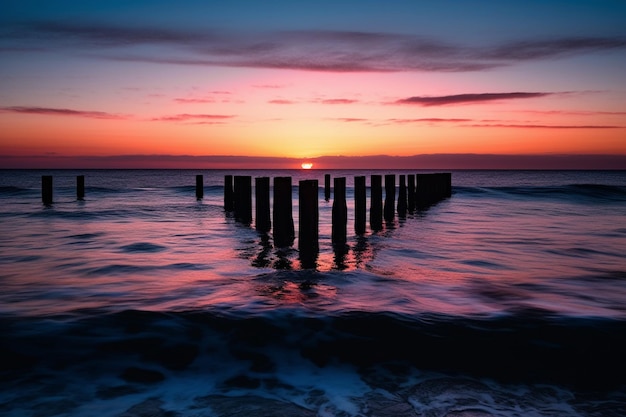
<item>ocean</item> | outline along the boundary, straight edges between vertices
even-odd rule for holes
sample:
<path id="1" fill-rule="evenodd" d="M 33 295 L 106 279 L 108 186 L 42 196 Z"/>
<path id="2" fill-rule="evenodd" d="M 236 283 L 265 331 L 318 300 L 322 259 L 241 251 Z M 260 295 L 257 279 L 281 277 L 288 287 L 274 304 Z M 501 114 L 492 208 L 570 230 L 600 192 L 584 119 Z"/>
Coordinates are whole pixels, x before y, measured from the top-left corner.
<path id="1" fill-rule="evenodd" d="M 0 414 L 4 416 L 121 416 L 125 417 L 310 416 L 540 417 L 626 416 L 626 171 L 452 171 L 452 196 L 384 223 L 383 230 L 371 231 L 357 237 L 354 232 L 354 176 L 366 175 L 368 212 L 371 174 L 413 175 L 424 171 L 303 170 L 0 170 Z M 274 248 L 272 234 L 260 233 L 224 210 L 224 175 L 260 177 L 292 176 L 295 240 L 292 247 Z M 319 251 L 314 267 L 303 267 L 298 256 L 298 182 L 306 178 L 319 180 Z M 347 178 L 347 250 L 335 250 L 331 240 L 332 197 L 325 201 L 324 174 Z M 54 177 L 54 204 L 45 207 L 41 200 L 41 175 Z M 85 200 L 76 199 L 76 175 L 85 175 Z M 195 175 L 204 177 L 204 198 L 195 199 Z"/>

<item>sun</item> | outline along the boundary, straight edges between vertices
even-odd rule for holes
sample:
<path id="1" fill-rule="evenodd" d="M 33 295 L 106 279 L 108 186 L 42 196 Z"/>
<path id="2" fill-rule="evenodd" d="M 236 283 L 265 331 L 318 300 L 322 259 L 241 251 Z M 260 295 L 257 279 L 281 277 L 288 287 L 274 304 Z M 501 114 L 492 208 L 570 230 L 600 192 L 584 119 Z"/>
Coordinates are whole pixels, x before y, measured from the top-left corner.
<path id="1" fill-rule="evenodd" d="M 313 163 L 308 162 L 304 162 L 301 164 L 301 168 L 307 170 L 312 168 L 313 167 Z"/>

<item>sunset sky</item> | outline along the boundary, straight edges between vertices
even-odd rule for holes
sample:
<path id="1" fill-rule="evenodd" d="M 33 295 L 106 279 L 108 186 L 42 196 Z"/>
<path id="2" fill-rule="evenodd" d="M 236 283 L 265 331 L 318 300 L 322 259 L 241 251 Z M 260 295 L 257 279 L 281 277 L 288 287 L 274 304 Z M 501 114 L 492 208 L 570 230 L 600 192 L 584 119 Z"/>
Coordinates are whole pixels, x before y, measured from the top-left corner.
<path id="1" fill-rule="evenodd" d="M 626 1 L 364 1 L 166 1 L 144 0 L 71 1 L 3 0 L 0 5 L 0 165 L 7 167 L 128 167 L 224 167 L 241 163 L 253 169 L 273 160 L 277 168 L 326 156 L 473 154 L 522 155 L 532 169 L 528 155 L 590 155 L 588 162 L 598 155 L 626 158 Z M 346 168 L 351 158 L 339 158 Z"/>

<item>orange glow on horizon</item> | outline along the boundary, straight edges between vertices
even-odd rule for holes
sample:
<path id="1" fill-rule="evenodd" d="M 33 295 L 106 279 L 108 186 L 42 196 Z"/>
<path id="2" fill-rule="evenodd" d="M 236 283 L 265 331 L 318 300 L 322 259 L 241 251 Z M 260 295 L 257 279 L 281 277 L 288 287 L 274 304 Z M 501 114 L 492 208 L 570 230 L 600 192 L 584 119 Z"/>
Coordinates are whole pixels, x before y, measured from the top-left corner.
<path id="1" fill-rule="evenodd" d="M 301 164 L 301 168 L 307 170 L 312 169 L 313 165 L 313 163 L 308 162 L 304 162 Z"/>

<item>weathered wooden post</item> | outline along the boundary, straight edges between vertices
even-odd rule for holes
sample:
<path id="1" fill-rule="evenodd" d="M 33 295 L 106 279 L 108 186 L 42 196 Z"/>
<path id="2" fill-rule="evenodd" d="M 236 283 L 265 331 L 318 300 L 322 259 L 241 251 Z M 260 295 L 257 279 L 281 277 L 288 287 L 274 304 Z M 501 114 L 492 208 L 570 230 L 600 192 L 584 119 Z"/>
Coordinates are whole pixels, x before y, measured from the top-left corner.
<path id="1" fill-rule="evenodd" d="M 340 177 L 338 178 L 334 178 L 334 193 L 332 209 L 332 233 L 331 237 L 333 245 L 345 245 L 347 238 L 347 217 L 346 190 L 346 177 Z"/>
<path id="2" fill-rule="evenodd" d="M 257 177 L 255 180 L 255 220 L 256 230 L 260 232 L 269 232 L 271 227 L 270 212 L 270 181 L 269 177 Z"/>
<path id="3" fill-rule="evenodd" d="M 411 213 L 415 210 L 416 202 L 415 177 L 416 176 L 412 174 L 407 176 L 408 187 L 408 211 Z"/>
<path id="4" fill-rule="evenodd" d="M 330 200 L 331 190 L 331 186 L 330 188 L 331 182 L 331 175 L 329 174 L 325 174 L 325 200 L 328 201 Z"/>
<path id="5" fill-rule="evenodd" d="M 445 173 L 445 196 L 447 197 L 451 197 L 452 193 L 452 173 Z"/>
<path id="6" fill-rule="evenodd" d="M 203 198 L 204 193 L 203 176 L 202 174 L 198 174 L 197 176 L 196 174 L 196 189 L 195 189 L 197 201 Z"/>
<path id="7" fill-rule="evenodd" d="M 406 179 L 406 175 L 399 175 L 399 188 L 397 208 L 398 215 L 405 218 L 407 210 L 407 198 Z"/>
<path id="8" fill-rule="evenodd" d="M 366 176 L 356 176 L 355 179 L 354 191 L 355 201 L 355 221 L 354 225 L 356 234 L 361 235 L 365 233 L 366 229 Z"/>
<path id="9" fill-rule="evenodd" d="M 392 222 L 394 218 L 395 212 L 395 174 L 385 175 L 385 196 L 384 213 L 384 217 L 386 222 Z"/>
<path id="10" fill-rule="evenodd" d="M 275 247 L 286 247 L 292 245 L 295 237 L 294 225 L 292 211 L 292 182 L 291 177 L 274 177 L 274 188 L 273 229 L 273 238 Z"/>
<path id="11" fill-rule="evenodd" d="M 245 224 L 250 224 L 252 220 L 252 207 L 251 184 L 251 176 L 234 176 L 234 190 L 235 200 L 234 204 L 235 212 L 235 219 Z"/>
<path id="12" fill-rule="evenodd" d="M 319 242 L 318 244 L 319 232 L 318 228 L 319 220 L 318 185 L 318 180 L 303 180 L 299 182 L 299 235 L 298 233 L 299 242 L 298 246 L 299 252 L 299 257 L 303 268 L 314 268 L 319 250 Z"/>
<path id="13" fill-rule="evenodd" d="M 416 174 L 416 204 L 419 209 L 425 208 L 429 203 L 430 195 L 429 187 L 429 183 L 428 179 L 430 174 Z"/>
<path id="14" fill-rule="evenodd" d="M 233 175 L 225 175 L 224 188 L 224 211 L 234 211 L 234 200 L 233 179 Z"/>
<path id="15" fill-rule="evenodd" d="M 42 201 L 44 205 L 51 205 L 53 202 L 53 177 L 48 175 L 44 175 L 46 176 L 42 176 Z"/>
<path id="16" fill-rule="evenodd" d="M 85 179 L 84 175 L 80 175 L 76 177 L 76 184 L 77 200 L 83 200 L 85 195 Z"/>
<path id="17" fill-rule="evenodd" d="M 370 208 L 370 225 L 371 229 L 375 231 L 382 230 L 382 216 L 383 212 L 382 191 L 382 175 L 371 175 L 371 185 Z"/>

